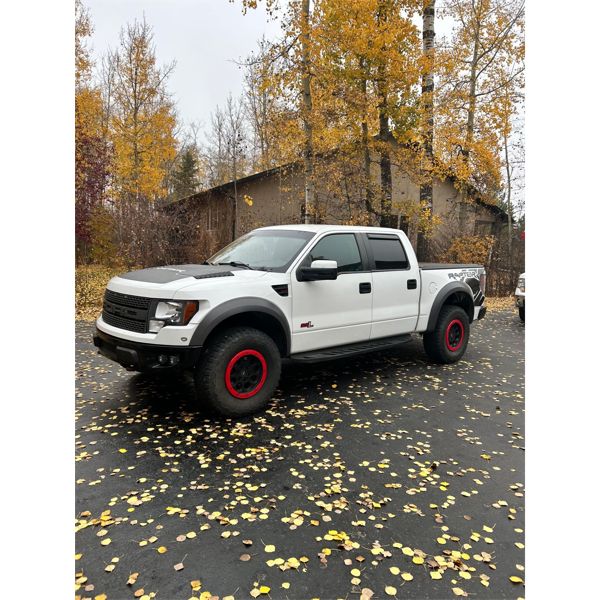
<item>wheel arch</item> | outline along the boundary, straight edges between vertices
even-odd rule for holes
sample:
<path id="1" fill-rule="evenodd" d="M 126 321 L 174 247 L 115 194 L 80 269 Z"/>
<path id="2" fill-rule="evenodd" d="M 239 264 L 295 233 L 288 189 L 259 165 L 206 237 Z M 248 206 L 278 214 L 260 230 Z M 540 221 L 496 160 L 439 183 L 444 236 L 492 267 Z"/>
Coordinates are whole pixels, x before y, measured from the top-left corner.
<path id="1" fill-rule="evenodd" d="M 189 345 L 204 346 L 211 337 L 225 329 L 237 326 L 247 326 L 256 328 L 268 334 L 275 342 L 283 358 L 288 356 L 291 348 L 291 336 L 287 320 L 281 309 L 274 304 L 261 298 L 248 297 L 234 299 L 219 305 L 212 309 L 198 325 Z"/>
<path id="2" fill-rule="evenodd" d="M 443 306 L 452 305 L 458 306 L 464 309 L 469 319 L 469 323 L 472 323 L 474 318 L 474 302 L 472 290 L 465 282 L 452 282 L 445 285 L 438 293 L 433 303 L 429 316 L 426 332 L 430 332 L 434 330 L 439 317 L 439 314 Z"/>

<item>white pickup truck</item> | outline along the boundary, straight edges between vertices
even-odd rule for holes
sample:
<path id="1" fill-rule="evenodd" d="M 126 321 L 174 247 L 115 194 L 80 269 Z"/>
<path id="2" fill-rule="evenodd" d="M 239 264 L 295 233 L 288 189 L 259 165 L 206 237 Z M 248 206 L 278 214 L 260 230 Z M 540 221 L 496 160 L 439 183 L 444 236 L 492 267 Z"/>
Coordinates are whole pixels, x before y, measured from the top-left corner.
<path id="1" fill-rule="evenodd" d="M 102 315 L 97 319 L 94 343 L 102 354 L 130 370 L 140 371 L 179 368 L 193 370 L 198 396 L 223 415 L 240 416 L 259 410 L 266 405 L 277 387 L 283 360 L 308 363 L 346 357 L 371 351 L 390 349 L 411 339 L 412 334 L 422 333 L 426 354 L 434 361 L 447 364 L 460 360 L 468 346 L 470 323 L 484 317 L 485 271 L 481 265 L 419 264 L 406 234 L 396 229 L 324 225 L 289 225 L 260 228 L 238 238 L 201 265 L 178 265 L 144 269 L 122 274 L 110 280 L 105 293 Z"/>

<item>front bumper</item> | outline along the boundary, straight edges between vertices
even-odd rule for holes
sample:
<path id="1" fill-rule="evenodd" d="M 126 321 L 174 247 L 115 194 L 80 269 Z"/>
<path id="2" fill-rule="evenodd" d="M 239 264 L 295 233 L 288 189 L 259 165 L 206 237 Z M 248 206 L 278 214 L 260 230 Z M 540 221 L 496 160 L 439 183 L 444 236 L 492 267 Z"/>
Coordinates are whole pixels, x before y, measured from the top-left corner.
<path id="1" fill-rule="evenodd" d="M 195 366 L 202 351 L 202 346 L 189 347 L 173 346 L 165 346 L 135 342 L 114 337 L 96 328 L 93 338 L 94 345 L 98 348 L 98 353 L 132 371 L 146 371 L 156 369 L 167 369 L 171 368 L 190 369 Z"/>

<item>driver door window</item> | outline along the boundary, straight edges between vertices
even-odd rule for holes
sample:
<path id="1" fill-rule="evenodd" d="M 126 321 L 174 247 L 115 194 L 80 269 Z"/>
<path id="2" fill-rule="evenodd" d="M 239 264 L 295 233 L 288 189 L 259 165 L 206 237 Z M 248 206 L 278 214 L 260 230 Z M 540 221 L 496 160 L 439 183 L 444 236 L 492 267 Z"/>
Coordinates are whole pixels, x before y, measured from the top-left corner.
<path id="1" fill-rule="evenodd" d="M 318 242 L 311 250 L 303 262 L 301 266 L 310 266 L 314 260 L 336 260 L 338 267 L 338 273 L 362 271 L 364 270 L 361 257 L 356 239 L 353 233 L 348 234 L 335 234 L 329 235 Z"/>

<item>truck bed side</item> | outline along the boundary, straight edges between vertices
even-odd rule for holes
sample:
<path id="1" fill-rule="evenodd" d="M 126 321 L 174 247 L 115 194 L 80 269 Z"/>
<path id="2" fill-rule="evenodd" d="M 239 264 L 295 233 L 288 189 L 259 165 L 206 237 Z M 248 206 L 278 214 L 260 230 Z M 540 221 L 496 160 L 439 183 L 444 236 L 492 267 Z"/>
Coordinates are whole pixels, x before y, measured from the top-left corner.
<path id="1" fill-rule="evenodd" d="M 480 308 L 484 302 L 485 278 L 485 270 L 482 265 L 468 264 L 452 264 L 420 263 L 421 293 L 419 311 L 419 319 L 417 325 L 417 332 L 426 331 L 430 322 L 430 315 L 435 314 L 448 296 L 454 293 L 462 291 L 467 293 L 473 298 L 474 310 L 473 319 L 477 319 Z"/>

